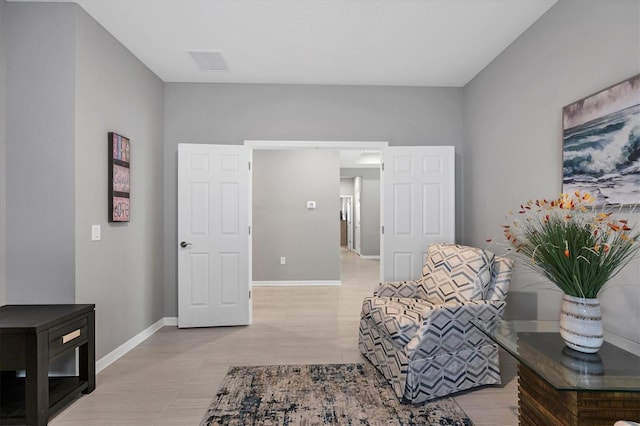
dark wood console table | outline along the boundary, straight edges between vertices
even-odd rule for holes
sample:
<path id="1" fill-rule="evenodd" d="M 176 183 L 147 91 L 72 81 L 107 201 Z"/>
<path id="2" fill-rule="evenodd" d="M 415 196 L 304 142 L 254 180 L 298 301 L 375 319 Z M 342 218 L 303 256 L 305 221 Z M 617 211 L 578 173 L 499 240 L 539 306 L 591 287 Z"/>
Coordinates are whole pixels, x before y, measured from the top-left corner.
<path id="1" fill-rule="evenodd" d="M 46 425 L 50 416 L 76 397 L 81 392 L 90 394 L 95 388 L 95 304 L 70 304 L 68 305 L 6 305 L 0 307 L 0 380 L 0 424 Z M 79 347 L 79 375 L 67 377 L 49 377 L 49 361 L 60 354 L 75 350 Z M 25 377 L 18 377 L 17 371 L 25 371 Z"/>
<path id="2" fill-rule="evenodd" d="M 500 321 L 488 322 L 475 319 L 470 322 L 518 360 L 519 384 L 518 388 L 519 422 L 522 426 L 556 425 L 575 426 L 613 425 L 617 420 L 628 420 L 640 422 L 640 357 L 606 342 L 597 353 L 591 354 L 580 353 L 566 347 L 559 333 L 559 323 L 555 321 Z"/>

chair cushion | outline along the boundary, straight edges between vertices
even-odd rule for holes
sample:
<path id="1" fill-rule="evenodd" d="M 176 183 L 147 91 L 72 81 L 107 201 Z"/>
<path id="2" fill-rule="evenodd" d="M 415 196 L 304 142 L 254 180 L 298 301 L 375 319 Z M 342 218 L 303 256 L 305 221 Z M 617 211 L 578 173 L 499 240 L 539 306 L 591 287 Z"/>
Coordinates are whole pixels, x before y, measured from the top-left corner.
<path id="1" fill-rule="evenodd" d="M 492 268 L 491 279 L 485 294 L 485 300 L 504 301 L 508 291 L 514 264 L 514 260 L 504 257 L 496 256 Z"/>
<path id="2" fill-rule="evenodd" d="M 490 282 L 492 267 L 495 255 L 490 252 L 477 248 L 452 244 L 442 244 L 434 243 L 429 246 L 427 257 L 423 270 L 423 285 L 426 291 L 428 299 L 431 303 L 462 302 L 473 300 L 483 299 L 487 286 Z"/>

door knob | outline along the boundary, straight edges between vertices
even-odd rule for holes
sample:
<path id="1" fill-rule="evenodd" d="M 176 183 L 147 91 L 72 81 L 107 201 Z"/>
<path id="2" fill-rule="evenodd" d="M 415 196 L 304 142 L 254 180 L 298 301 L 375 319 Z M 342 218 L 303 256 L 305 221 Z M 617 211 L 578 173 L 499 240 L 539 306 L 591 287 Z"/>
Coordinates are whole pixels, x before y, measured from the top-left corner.
<path id="1" fill-rule="evenodd" d="M 180 244 L 180 247 L 184 248 L 188 248 L 187 247 L 192 245 L 192 243 L 188 243 L 184 241 L 183 240 Z"/>

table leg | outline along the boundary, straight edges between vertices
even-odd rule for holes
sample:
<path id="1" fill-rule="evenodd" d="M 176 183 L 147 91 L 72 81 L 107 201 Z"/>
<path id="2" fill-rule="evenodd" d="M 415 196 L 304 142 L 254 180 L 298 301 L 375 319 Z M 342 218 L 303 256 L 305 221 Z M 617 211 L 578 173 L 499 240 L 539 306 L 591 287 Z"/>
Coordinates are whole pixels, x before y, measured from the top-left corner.
<path id="1" fill-rule="evenodd" d="M 28 335 L 26 339 L 26 355 L 25 402 L 25 419 L 27 425 L 47 425 L 49 413 L 49 390 L 48 367 L 49 356 L 48 349 L 48 332 L 43 332 L 36 335 Z"/>
<path id="2" fill-rule="evenodd" d="M 91 311 L 88 315 L 87 337 L 88 341 L 87 343 L 79 347 L 79 372 L 80 380 L 87 381 L 87 389 L 82 393 L 91 393 L 95 388 L 95 311 Z"/>

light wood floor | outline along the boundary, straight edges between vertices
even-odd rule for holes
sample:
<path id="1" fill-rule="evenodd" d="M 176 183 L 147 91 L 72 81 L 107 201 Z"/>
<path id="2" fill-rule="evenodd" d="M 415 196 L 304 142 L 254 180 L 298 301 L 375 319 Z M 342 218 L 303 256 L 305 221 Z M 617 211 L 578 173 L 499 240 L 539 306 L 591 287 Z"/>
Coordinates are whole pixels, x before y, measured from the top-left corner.
<path id="1" fill-rule="evenodd" d="M 179 330 L 175 327 L 164 327 L 133 350 L 98 374 L 96 391 L 83 396 L 54 418 L 50 424 L 58 426 L 119 425 L 198 425 L 230 365 L 258 365 L 368 362 L 360 354 L 357 347 L 359 314 L 362 298 L 370 293 L 379 279 L 379 261 L 362 259 L 353 253 L 342 251 L 342 287 L 255 287 L 253 294 L 253 324 L 249 326 Z M 516 364 L 504 351 L 501 356 L 503 386 L 483 387 L 454 397 L 476 425 L 501 426 L 517 425 L 517 387 Z"/>

